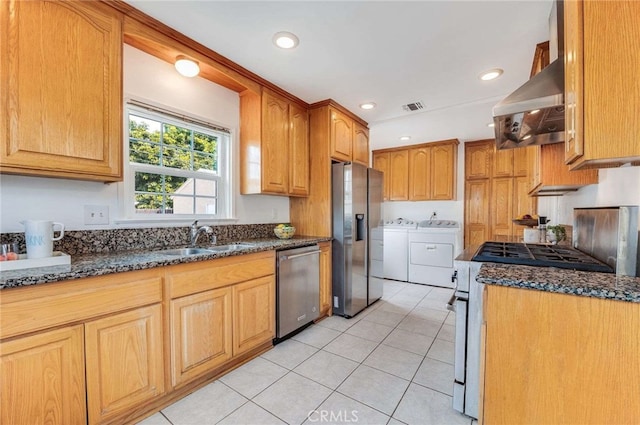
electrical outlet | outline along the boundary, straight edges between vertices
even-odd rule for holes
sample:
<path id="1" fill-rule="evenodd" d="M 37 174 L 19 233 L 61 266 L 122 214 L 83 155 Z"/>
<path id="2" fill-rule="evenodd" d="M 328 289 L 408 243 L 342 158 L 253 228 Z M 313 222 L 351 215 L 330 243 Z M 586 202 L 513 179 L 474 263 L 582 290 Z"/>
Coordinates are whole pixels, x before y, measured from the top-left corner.
<path id="1" fill-rule="evenodd" d="M 94 225 L 109 224 L 109 207 L 100 205 L 84 205 L 84 224 L 89 225 Z"/>

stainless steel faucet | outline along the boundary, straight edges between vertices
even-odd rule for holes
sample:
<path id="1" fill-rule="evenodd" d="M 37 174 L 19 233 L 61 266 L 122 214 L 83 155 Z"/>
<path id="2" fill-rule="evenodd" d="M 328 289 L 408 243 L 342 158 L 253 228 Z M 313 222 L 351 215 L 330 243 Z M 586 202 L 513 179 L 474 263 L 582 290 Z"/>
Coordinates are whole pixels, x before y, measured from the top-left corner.
<path id="1" fill-rule="evenodd" d="M 199 237 L 202 233 L 213 234 L 213 229 L 209 226 L 203 226 L 199 227 L 197 226 L 198 220 L 196 220 L 191 224 L 190 237 L 190 247 L 194 247 Z M 216 236 L 212 234 L 211 239 L 211 243 L 214 244 L 216 243 Z"/>

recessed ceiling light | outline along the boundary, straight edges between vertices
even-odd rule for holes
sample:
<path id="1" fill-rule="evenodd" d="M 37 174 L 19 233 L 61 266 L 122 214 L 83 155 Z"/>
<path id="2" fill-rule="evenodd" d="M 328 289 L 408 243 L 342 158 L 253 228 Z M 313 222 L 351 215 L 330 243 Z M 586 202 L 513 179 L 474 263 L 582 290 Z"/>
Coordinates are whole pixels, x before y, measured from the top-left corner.
<path id="1" fill-rule="evenodd" d="M 299 40 L 297 36 L 290 32 L 283 31 L 276 33 L 273 37 L 273 41 L 276 46 L 285 49 L 290 49 L 295 48 L 299 44 Z"/>
<path id="2" fill-rule="evenodd" d="M 368 102 L 366 103 L 360 104 L 359 106 L 361 109 L 368 110 L 372 109 L 376 107 L 376 104 L 372 102 Z"/>
<path id="3" fill-rule="evenodd" d="M 411 139 L 411 136 L 402 136 L 398 139 L 402 141 L 407 141 Z"/>
<path id="4" fill-rule="evenodd" d="M 176 57 L 176 61 L 174 65 L 177 71 L 182 75 L 186 77 L 193 77 L 199 74 L 199 67 L 198 62 L 187 58 L 186 56 L 180 55 Z"/>
<path id="5" fill-rule="evenodd" d="M 502 75 L 503 71 L 502 69 L 496 68 L 497 69 L 492 69 L 481 74 L 479 78 L 484 81 L 487 81 L 495 79 Z"/>
<path id="6" fill-rule="evenodd" d="M 489 123 L 488 122 L 487 127 L 493 128 L 494 126 L 495 128 L 495 123 L 493 122 Z"/>

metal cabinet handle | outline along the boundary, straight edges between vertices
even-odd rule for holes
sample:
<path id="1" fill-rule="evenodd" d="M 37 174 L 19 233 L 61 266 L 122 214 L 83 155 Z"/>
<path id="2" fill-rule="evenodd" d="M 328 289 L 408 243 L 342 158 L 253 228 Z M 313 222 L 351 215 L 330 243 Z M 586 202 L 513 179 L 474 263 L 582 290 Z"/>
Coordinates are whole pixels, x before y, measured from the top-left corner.
<path id="1" fill-rule="evenodd" d="M 438 248 L 434 245 L 425 245 L 426 250 L 435 250 Z"/>
<path id="2" fill-rule="evenodd" d="M 298 254 L 287 256 L 285 255 L 280 257 L 280 260 L 283 261 L 289 260 L 306 256 L 322 253 L 321 252 L 320 250 L 316 250 L 318 251 L 313 251 L 305 253 Z"/>

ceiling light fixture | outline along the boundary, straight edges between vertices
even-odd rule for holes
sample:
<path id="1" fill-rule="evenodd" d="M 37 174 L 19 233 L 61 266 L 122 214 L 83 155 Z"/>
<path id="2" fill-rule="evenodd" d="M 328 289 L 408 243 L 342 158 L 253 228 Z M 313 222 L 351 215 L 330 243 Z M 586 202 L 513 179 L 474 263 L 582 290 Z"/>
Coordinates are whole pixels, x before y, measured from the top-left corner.
<path id="1" fill-rule="evenodd" d="M 372 109 L 376 107 L 376 104 L 372 102 L 368 102 L 366 103 L 360 104 L 359 106 L 361 109 L 368 110 Z"/>
<path id="2" fill-rule="evenodd" d="M 503 71 L 502 69 L 496 68 L 497 69 L 492 69 L 483 73 L 478 77 L 483 81 L 487 81 L 495 79 L 502 75 Z"/>
<path id="3" fill-rule="evenodd" d="M 198 62 L 190 59 L 182 55 L 176 56 L 176 61 L 174 65 L 177 71 L 182 75 L 186 77 L 194 77 L 198 75 L 200 70 Z"/>
<path id="4" fill-rule="evenodd" d="M 285 49 L 291 49 L 296 47 L 300 43 L 298 38 L 295 34 L 288 32 L 284 31 L 276 33 L 273 37 L 273 43 L 278 47 Z"/>
<path id="5" fill-rule="evenodd" d="M 411 139 L 411 136 L 402 136 L 398 139 L 402 141 L 407 141 Z"/>

